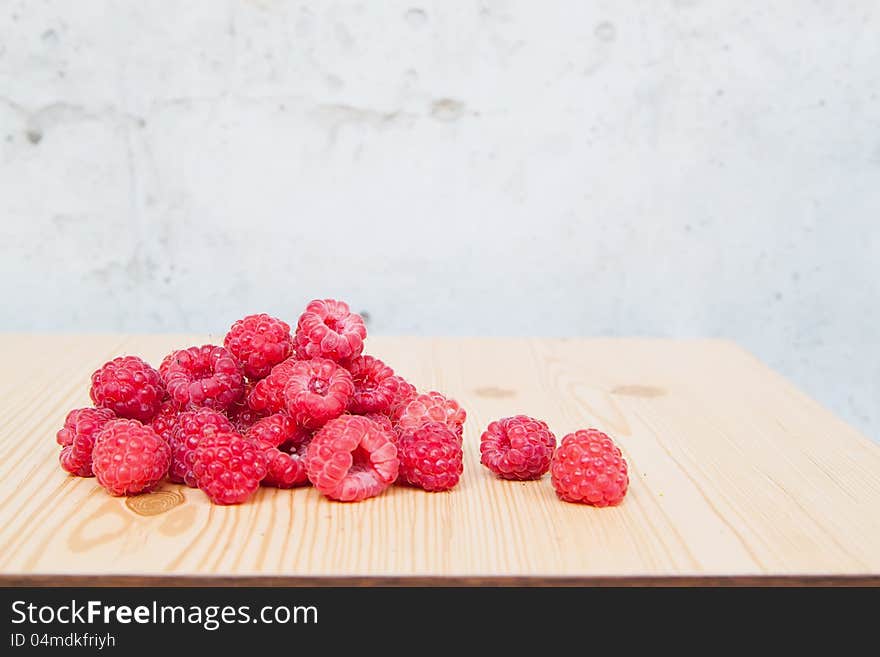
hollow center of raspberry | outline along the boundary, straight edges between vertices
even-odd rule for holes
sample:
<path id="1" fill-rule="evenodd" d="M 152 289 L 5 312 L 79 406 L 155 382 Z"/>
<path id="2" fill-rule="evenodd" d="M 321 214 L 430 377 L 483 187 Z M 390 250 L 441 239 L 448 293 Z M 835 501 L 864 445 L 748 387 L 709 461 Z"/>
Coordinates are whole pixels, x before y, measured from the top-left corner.
<path id="1" fill-rule="evenodd" d="M 323 396 L 326 396 L 329 388 L 329 384 L 328 380 L 321 378 L 315 377 L 310 380 L 309 384 L 309 388 L 310 392 Z"/>
<path id="2" fill-rule="evenodd" d="M 333 331 L 338 332 L 342 329 L 342 321 L 338 319 L 329 317 L 324 320 L 326 326 Z"/>
<path id="3" fill-rule="evenodd" d="M 352 470 L 356 471 L 372 468 L 372 463 L 370 459 L 370 453 L 361 446 L 359 445 L 352 453 Z"/>

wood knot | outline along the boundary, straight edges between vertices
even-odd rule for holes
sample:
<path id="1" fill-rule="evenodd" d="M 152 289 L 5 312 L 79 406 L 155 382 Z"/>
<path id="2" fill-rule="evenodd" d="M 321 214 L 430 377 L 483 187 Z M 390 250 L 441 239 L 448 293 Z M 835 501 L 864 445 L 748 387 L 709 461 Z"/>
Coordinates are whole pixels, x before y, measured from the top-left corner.
<path id="1" fill-rule="evenodd" d="M 475 389 L 476 395 L 487 398 L 507 398 L 516 396 L 516 391 L 514 390 L 506 389 L 493 386 L 488 386 Z"/>
<path id="2" fill-rule="evenodd" d="M 184 498 L 183 494 L 177 491 L 163 490 L 136 496 L 128 497 L 125 502 L 127 507 L 139 515 L 144 516 L 154 516 L 168 511 L 184 502 Z"/>
<path id="3" fill-rule="evenodd" d="M 615 387 L 611 392 L 612 394 L 645 398 L 654 398 L 666 395 L 666 390 L 660 387 L 634 384 L 624 385 Z"/>

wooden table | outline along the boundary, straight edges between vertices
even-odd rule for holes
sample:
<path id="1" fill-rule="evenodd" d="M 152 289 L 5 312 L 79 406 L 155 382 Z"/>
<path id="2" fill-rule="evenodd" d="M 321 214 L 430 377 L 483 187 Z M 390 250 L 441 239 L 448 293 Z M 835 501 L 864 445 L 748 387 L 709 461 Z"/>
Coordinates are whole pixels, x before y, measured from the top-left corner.
<path id="1" fill-rule="evenodd" d="M 217 340 L 217 336 L 54 336 L 6 335 L 0 344 L 5 373 L 0 389 L 0 584 L 228 584 L 419 583 L 750 584 L 823 583 L 880 584 L 880 448 L 732 343 L 714 340 L 369 338 L 368 348 L 422 388 L 436 388 L 457 398 L 467 409 L 464 477 L 454 492 L 434 494 L 398 487 L 361 504 L 332 503 L 309 488 L 286 491 L 264 488 L 249 503 L 234 507 L 212 506 L 200 491 L 165 483 L 153 494 L 123 499 L 109 497 L 93 480 L 68 476 L 58 467 L 54 435 L 69 408 L 86 405 L 89 374 L 113 355 L 137 353 L 156 365 L 171 348 Z M 545 419 L 558 435 L 593 425 L 616 437 L 630 464 L 631 488 L 621 507 L 598 509 L 558 501 L 548 478 L 528 483 L 500 481 L 479 464 L 479 436 L 490 420 L 519 412 Z"/>

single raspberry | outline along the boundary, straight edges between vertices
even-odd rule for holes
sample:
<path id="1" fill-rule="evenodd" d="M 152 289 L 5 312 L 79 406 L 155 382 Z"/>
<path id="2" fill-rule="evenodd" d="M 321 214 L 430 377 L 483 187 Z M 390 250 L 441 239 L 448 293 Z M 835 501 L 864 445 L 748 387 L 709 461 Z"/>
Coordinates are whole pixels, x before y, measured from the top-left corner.
<path id="1" fill-rule="evenodd" d="M 64 425 L 56 434 L 56 440 L 62 447 L 60 455 L 60 462 L 63 469 L 72 474 L 83 477 L 89 477 L 94 476 L 92 465 L 92 452 L 97 435 L 107 422 L 116 419 L 116 415 L 111 410 L 102 408 L 83 408 L 70 411 L 66 417 Z"/>
<path id="2" fill-rule="evenodd" d="M 266 314 L 248 315 L 235 322 L 225 337 L 224 345 L 238 361 L 245 375 L 254 381 L 266 377 L 274 366 L 291 356 L 293 347 L 289 324 Z"/>
<path id="3" fill-rule="evenodd" d="M 395 375 L 386 380 L 384 383 L 392 388 L 392 399 L 389 405 L 388 413 L 392 416 L 399 407 L 413 400 L 418 395 L 416 387 L 407 381 L 402 377 Z"/>
<path id="4" fill-rule="evenodd" d="M 293 418 L 298 425 L 308 428 L 318 428 L 328 421 L 341 415 L 345 410 L 354 392 L 354 384 L 351 376 L 347 370 L 328 359 L 314 359 L 293 363 L 287 384 L 284 389 L 284 397 L 288 415 Z"/>
<path id="5" fill-rule="evenodd" d="M 375 412 L 388 412 L 398 389 L 397 381 L 393 380 L 394 376 L 393 370 L 380 360 L 368 355 L 364 355 L 353 359 L 345 364 L 351 375 L 356 389 L 349 403 L 349 410 L 353 413 L 359 414 Z"/>
<path id="6" fill-rule="evenodd" d="M 263 442 L 273 447 L 278 447 L 298 438 L 301 443 L 302 435 L 301 430 L 291 418 L 282 413 L 277 413 L 258 420 L 243 435 L 250 440 Z"/>
<path id="7" fill-rule="evenodd" d="M 174 429 L 171 435 L 170 445 L 172 449 L 172 461 L 169 470 L 169 479 L 176 483 L 183 483 L 191 487 L 197 487 L 196 478 L 193 471 L 196 450 L 203 439 L 208 436 L 220 433 L 233 432 L 234 428 L 231 422 L 221 412 L 206 408 L 181 412 L 178 417 Z"/>
<path id="8" fill-rule="evenodd" d="M 327 422 L 314 436 L 308 448 L 307 463 L 308 478 L 321 493 L 332 499 L 343 501 L 358 501 L 380 494 L 397 478 L 399 463 L 394 438 L 376 422 L 361 416 L 345 415 Z"/>
<path id="9" fill-rule="evenodd" d="M 538 479 L 549 470 L 551 461 L 556 445 L 556 438 L 545 422 L 521 415 L 501 419 L 491 423 L 481 437 L 481 463 L 498 476 L 506 479 L 521 480 Z"/>
<path id="10" fill-rule="evenodd" d="M 171 448 L 152 428 L 132 419 L 117 419 L 108 421 L 98 435 L 93 450 L 93 469 L 99 484 L 114 496 L 131 495 L 148 491 L 154 488 L 167 473 L 171 459 Z"/>
<path id="11" fill-rule="evenodd" d="M 419 394 L 410 401 L 400 406 L 395 412 L 395 428 L 401 434 L 418 427 L 427 422 L 443 422 L 460 437 L 462 436 L 463 426 L 466 419 L 466 412 L 455 400 L 447 398 L 439 392 L 433 391 L 424 394 Z"/>
<path id="12" fill-rule="evenodd" d="M 299 319 L 294 339 L 294 347 L 299 358 L 327 358 L 338 362 L 354 358 L 361 354 L 366 333 L 366 329 L 362 317 L 353 313 L 345 302 L 328 299 L 311 301 Z"/>
<path id="13" fill-rule="evenodd" d="M 261 481 L 267 474 L 266 457 L 258 445 L 231 431 L 207 434 L 201 441 L 196 449 L 193 465 L 193 471 L 199 488 L 216 504 L 237 504 L 246 501 L 257 489 Z"/>
<path id="14" fill-rule="evenodd" d="M 417 428 L 403 434 L 397 442 L 400 462 L 399 475 L 400 480 L 428 491 L 440 491 L 452 489 L 458 482 L 463 470 L 463 453 L 461 440 L 454 431 L 441 422 L 429 422 Z"/>
<path id="15" fill-rule="evenodd" d="M 267 474 L 261 483 L 265 486 L 270 486 L 284 489 L 307 485 L 308 481 L 307 472 L 307 456 L 308 446 L 311 440 L 311 434 L 307 434 L 307 438 L 298 443 L 290 442 L 281 447 L 276 447 L 261 441 L 255 442 L 262 449 L 267 461 Z"/>
<path id="16" fill-rule="evenodd" d="M 180 412 L 175 403 L 171 399 L 166 399 L 162 404 L 159 411 L 150 423 L 150 426 L 164 439 L 170 443 L 174 428 L 176 424 Z"/>
<path id="17" fill-rule="evenodd" d="M 117 357 L 106 363 L 92 374 L 90 396 L 96 406 L 112 410 L 118 417 L 138 420 L 142 422 L 149 422 L 158 411 L 165 395 L 165 391 L 158 372 L 143 360 L 135 356 Z"/>
<path id="18" fill-rule="evenodd" d="M 176 351 L 170 354 L 163 360 L 159 371 L 164 381 L 169 395 L 179 408 L 207 407 L 219 410 L 226 410 L 243 396 L 244 382 L 242 371 L 232 354 L 225 348 L 213 345 L 205 345 Z"/>
<path id="19" fill-rule="evenodd" d="M 274 367 L 266 378 L 256 382 L 247 397 L 247 404 L 249 408 L 256 412 L 266 415 L 284 411 L 285 405 L 283 393 L 294 367 L 300 362 L 294 358 L 289 358 Z"/>
<path id="20" fill-rule="evenodd" d="M 627 464 L 619 449 L 607 435 L 595 429 L 577 431 L 564 437 L 552 460 L 551 469 L 551 481 L 559 497 L 566 501 L 583 503 L 601 507 L 618 504 L 625 496 L 628 486 Z"/>

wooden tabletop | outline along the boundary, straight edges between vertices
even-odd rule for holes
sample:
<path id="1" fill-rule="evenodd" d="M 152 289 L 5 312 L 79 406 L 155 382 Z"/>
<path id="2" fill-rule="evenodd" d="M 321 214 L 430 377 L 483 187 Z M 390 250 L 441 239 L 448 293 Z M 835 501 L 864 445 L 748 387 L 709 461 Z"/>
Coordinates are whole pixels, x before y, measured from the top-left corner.
<path id="1" fill-rule="evenodd" d="M 432 494 L 399 486 L 361 504 L 332 503 L 310 488 L 287 491 L 265 488 L 244 506 L 212 506 L 200 491 L 166 483 L 156 493 L 124 499 L 110 497 L 93 480 L 68 476 L 59 468 L 54 437 L 69 409 L 87 404 L 90 372 L 116 354 L 138 354 L 155 364 L 173 348 L 217 340 L 217 336 L 53 336 L 5 335 L 0 345 L 5 371 L 0 390 L 0 584 L 152 584 L 605 583 L 825 583 L 880 584 L 880 448 L 733 343 L 710 340 L 369 338 L 367 348 L 420 387 L 448 392 L 466 407 L 464 477 L 453 492 Z M 546 420 L 559 438 L 576 429 L 597 426 L 617 439 L 630 465 L 631 487 L 621 506 L 602 510 L 557 500 L 548 477 L 529 483 L 500 481 L 479 464 L 479 437 L 489 421 L 519 412 Z"/>

